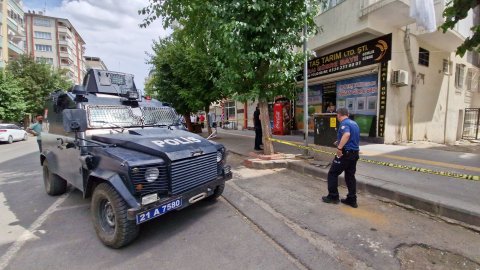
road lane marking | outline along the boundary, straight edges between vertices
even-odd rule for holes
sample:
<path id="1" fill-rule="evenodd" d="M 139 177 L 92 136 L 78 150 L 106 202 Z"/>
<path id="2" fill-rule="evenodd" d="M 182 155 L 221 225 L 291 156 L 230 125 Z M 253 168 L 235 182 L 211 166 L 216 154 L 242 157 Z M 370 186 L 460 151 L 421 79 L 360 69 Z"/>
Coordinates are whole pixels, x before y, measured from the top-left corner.
<path id="1" fill-rule="evenodd" d="M 28 230 L 23 233 L 8 249 L 6 253 L 0 258 L 0 270 L 4 270 L 10 262 L 27 241 L 32 238 L 32 236 L 39 227 L 43 225 L 43 224 L 49 216 L 51 214 L 56 211 L 59 206 L 68 198 L 70 192 L 68 192 L 59 197 L 56 201 L 35 220 L 28 229 Z"/>

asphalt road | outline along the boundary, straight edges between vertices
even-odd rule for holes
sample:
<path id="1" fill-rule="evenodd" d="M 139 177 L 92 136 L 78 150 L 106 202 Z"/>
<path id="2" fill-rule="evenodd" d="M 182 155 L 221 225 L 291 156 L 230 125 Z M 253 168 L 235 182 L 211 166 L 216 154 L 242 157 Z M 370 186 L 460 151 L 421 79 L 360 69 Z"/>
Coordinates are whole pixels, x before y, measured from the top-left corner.
<path id="1" fill-rule="evenodd" d="M 103 246 L 97 238 L 90 220 L 89 199 L 83 199 L 79 191 L 72 190 L 61 197 L 49 197 L 44 191 L 35 140 L 0 146 L 0 269 L 226 269 L 425 269 L 436 265 L 451 269 L 480 269 L 480 234 L 382 201 L 374 197 L 359 195 L 359 209 L 321 203 L 320 197 L 326 190 L 326 184 L 320 179 L 311 178 L 285 170 L 253 170 L 242 167 L 242 158 L 230 154 L 229 163 L 233 165 L 234 179 L 228 182 L 224 195 L 216 203 L 200 202 L 182 211 L 169 213 L 157 219 L 142 225 L 140 237 L 130 245 L 118 251 Z"/>

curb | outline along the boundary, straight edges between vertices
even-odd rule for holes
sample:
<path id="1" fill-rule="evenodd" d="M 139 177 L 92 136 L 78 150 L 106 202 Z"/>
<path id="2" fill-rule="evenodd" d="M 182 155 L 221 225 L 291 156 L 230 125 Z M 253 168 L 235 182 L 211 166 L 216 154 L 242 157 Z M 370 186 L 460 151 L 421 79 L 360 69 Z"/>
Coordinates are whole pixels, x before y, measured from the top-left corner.
<path id="1" fill-rule="evenodd" d="M 457 207 L 454 200 L 449 204 L 445 203 L 448 199 L 443 198 L 432 195 L 426 194 L 388 182 L 382 182 L 377 179 L 372 179 L 357 175 L 357 191 L 360 191 L 382 197 L 395 202 L 413 207 L 416 209 L 424 211 L 437 216 L 455 220 L 476 227 L 480 227 L 480 214 L 478 206 L 473 206 L 465 208 L 459 205 Z M 244 165 L 250 168 L 259 169 L 263 169 L 286 168 L 302 174 L 309 175 L 320 178 L 325 182 L 328 175 L 328 170 L 319 168 L 305 163 L 300 160 L 291 161 L 281 160 L 281 162 L 277 162 L 254 160 L 245 160 Z M 339 185 L 346 186 L 343 174 L 339 178 Z M 249 157 L 244 154 L 229 150 L 231 152 L 240 156 Z M 478 228 L 472 228 L 478 231 Z"/>

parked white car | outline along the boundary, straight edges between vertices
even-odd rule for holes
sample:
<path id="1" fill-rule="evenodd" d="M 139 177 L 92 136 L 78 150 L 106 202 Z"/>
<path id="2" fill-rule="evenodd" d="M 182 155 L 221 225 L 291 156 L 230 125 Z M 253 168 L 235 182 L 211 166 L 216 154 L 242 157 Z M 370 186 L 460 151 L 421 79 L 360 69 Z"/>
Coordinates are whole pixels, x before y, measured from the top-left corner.
<path id="1" fill-rule="evenodd" d="M 8 142 L 9 144 L 14 142 L 15 141 L 26 140 L 28 139 L 28 135 L 26 131 L 14 124 L 0 124 L 0 142 Z"/>

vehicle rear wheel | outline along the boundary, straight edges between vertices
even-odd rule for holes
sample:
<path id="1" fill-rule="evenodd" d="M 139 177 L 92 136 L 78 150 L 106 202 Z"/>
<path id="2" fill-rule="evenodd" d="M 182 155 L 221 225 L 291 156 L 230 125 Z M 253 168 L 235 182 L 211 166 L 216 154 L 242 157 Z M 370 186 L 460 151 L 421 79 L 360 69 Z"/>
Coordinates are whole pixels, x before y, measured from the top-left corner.
<path id="1" fill-rule="evenodd" d="M 94 190 L 91 203 L 91 214 L 95 230 L 102 243 L 113 248 L 120 248 L 132 242 L 138 235 L 139 229 L 134 220 L 127 220 L 127 214 L 128 206 L 124 200 L 111 185 L 105 183 L 101 183 Z"/>
<path id="2" fill-rule="evenodd" d="M 13 138 L 14 137 L 10 136 L 8 138 L 8 144 L 12 144 L 13 142 Z"/>
<path id="3" fill-rule="evenodd" d="M 23 137 L 23 141 L 24 141 L 28 140 L 28 135 L 26 132 Z"/>
<path id="4" fill-rule="evenodd" d="M 222 194 L 224 190 L 225 186 L 225 184 L 220 184 L 222 185 L 217 186 L 212 195 L 206 198 L 206 200 L 211 201 L 216 201 Z"/>
<path id="5" fill-rule="evenodd" d="M 46 193 L 52 196 L 60 195 L 66 192 L 67 188 L 67 182 L 63 179 L 57 175 L 51 172 L 49 169 L 47 160 L 46 159 L 43 163 L 43 176 Z"/>

